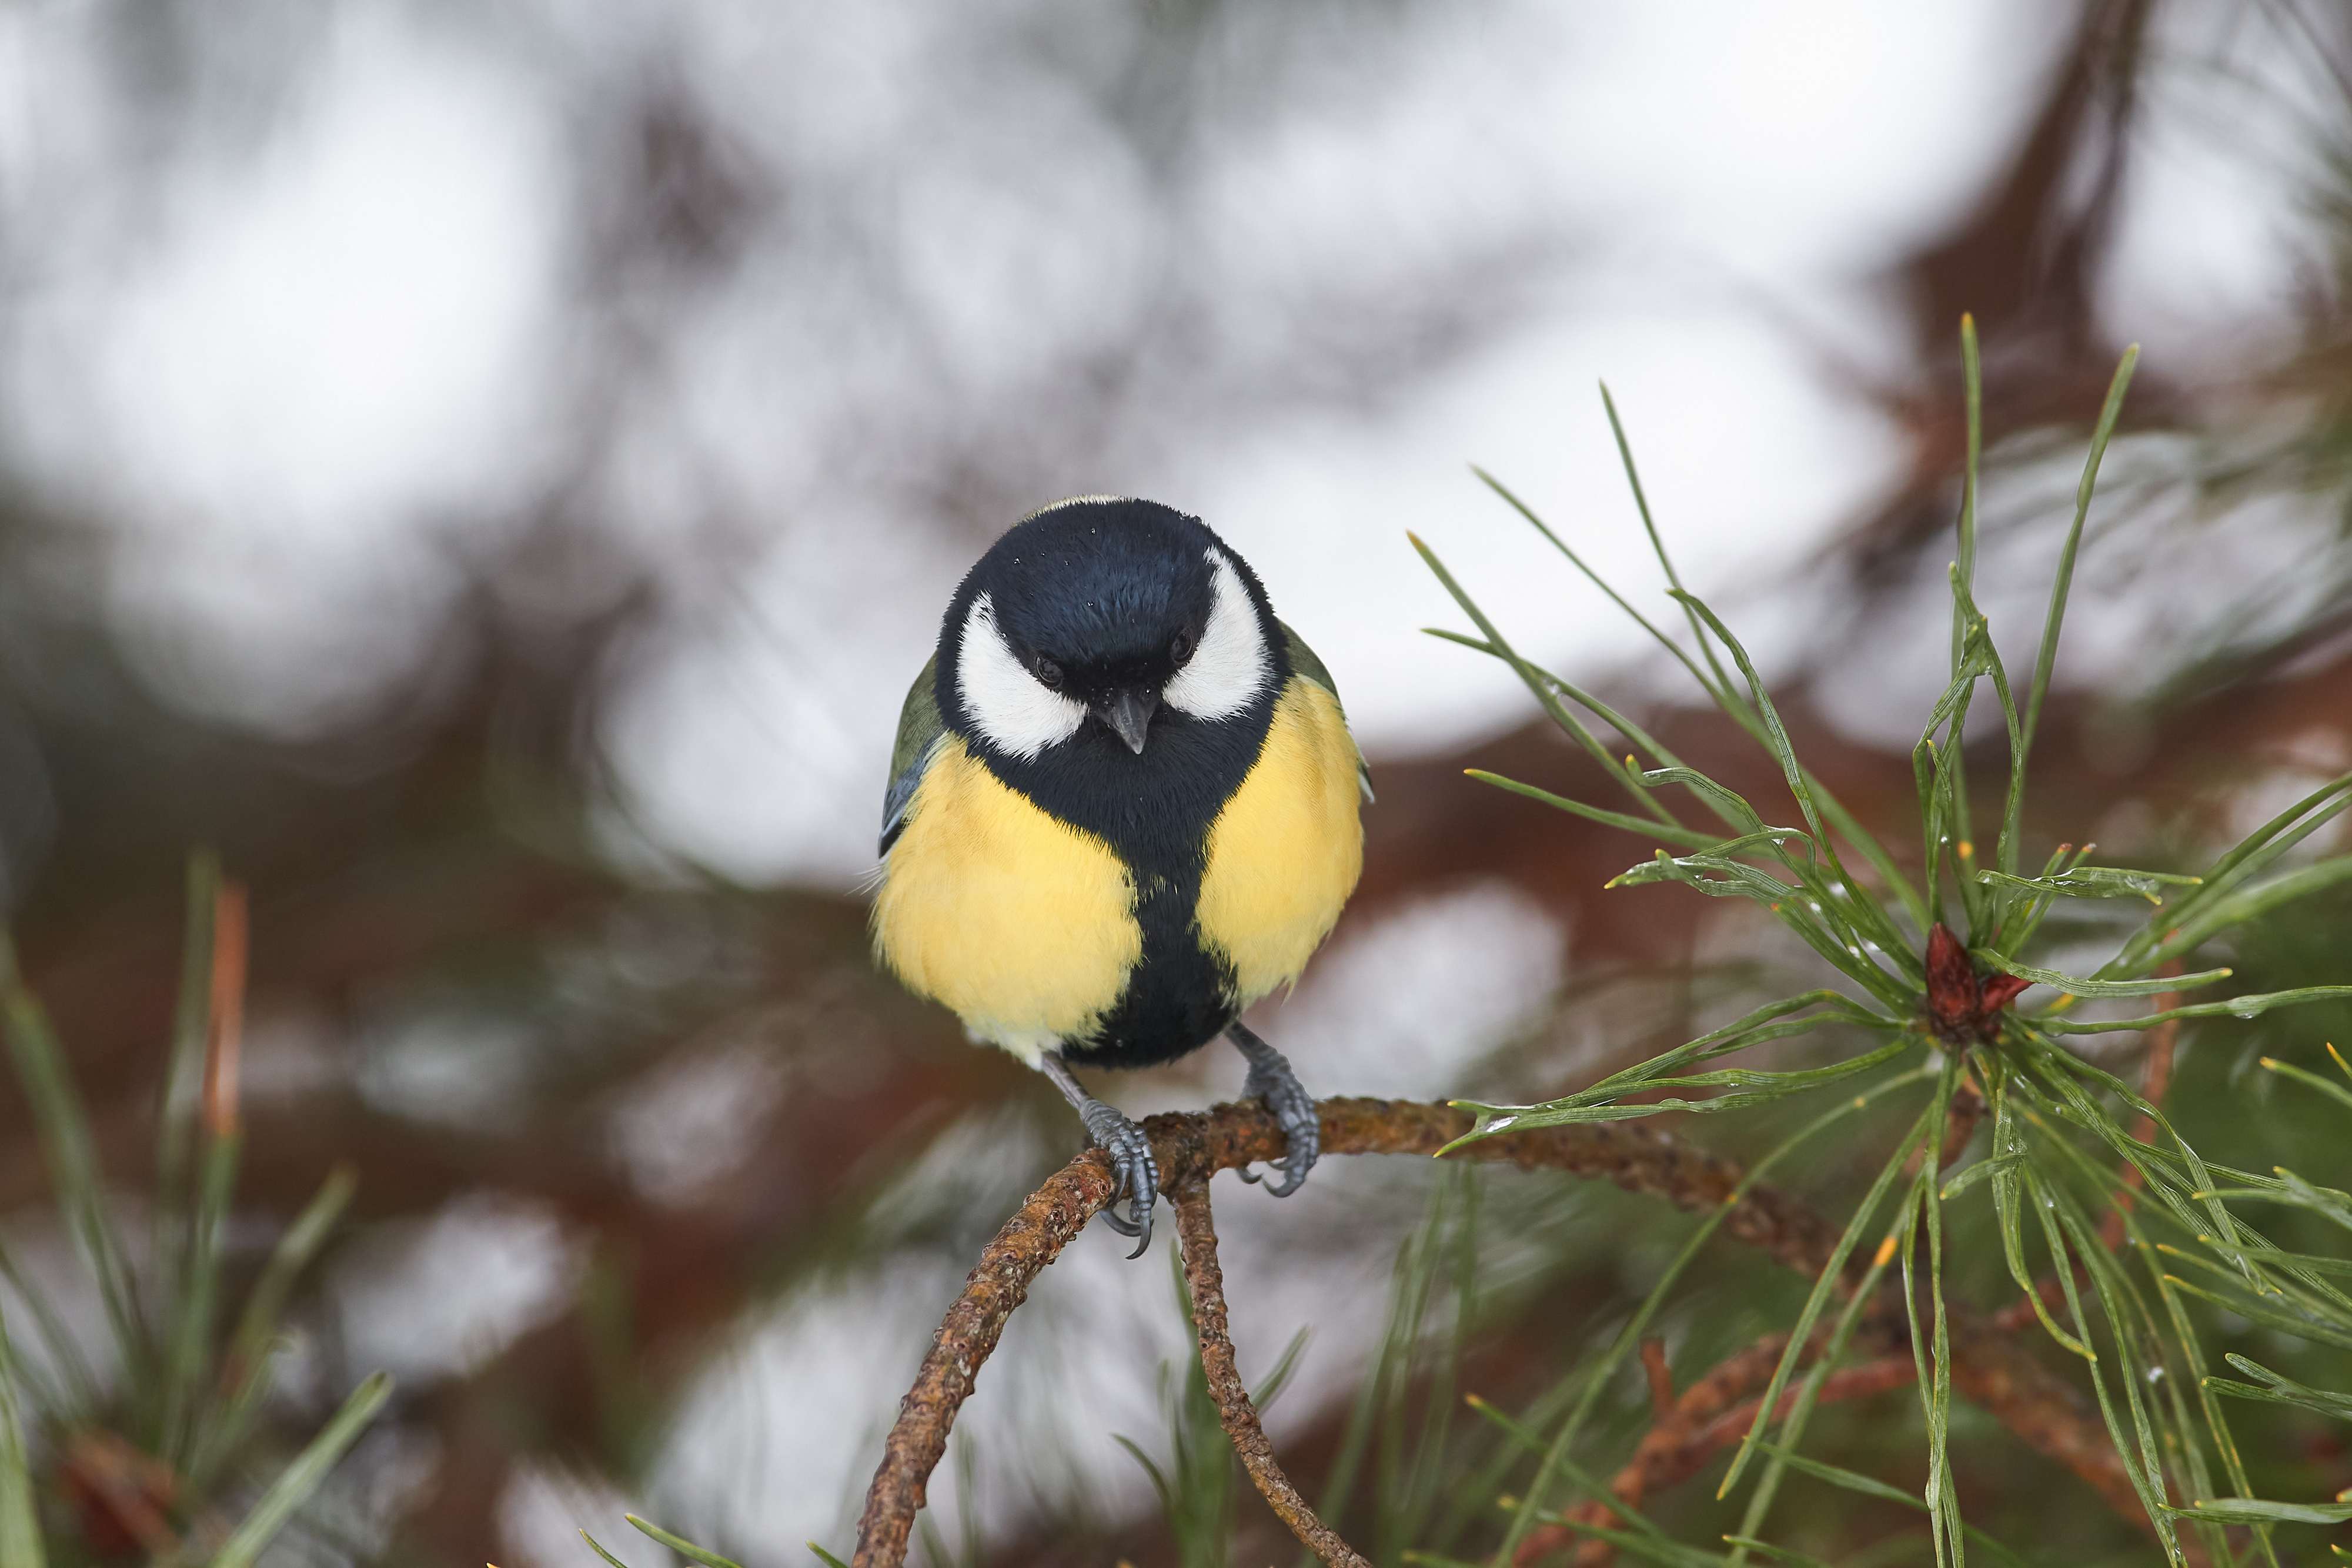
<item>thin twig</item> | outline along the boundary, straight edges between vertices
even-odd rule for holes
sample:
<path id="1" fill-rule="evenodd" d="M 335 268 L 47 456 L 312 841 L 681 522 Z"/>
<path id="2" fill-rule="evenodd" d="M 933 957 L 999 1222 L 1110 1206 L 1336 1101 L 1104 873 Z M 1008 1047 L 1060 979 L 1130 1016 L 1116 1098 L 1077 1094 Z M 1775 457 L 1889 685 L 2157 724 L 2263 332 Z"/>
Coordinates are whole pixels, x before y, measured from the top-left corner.
<path id="1" fill-rule="evenodd" d="M 2004 1332 L 2017 1333 L 2037 1321 L 2032 1298 L 2021 1296 L 1996 1312 L 1991 1320 L 1995 1327 Z M 2037 1282 L 2036 1292 L 2045 1307 L 2055 1312 L 2064 1310 L 2063 1286 L 2054 1274 L 2043 1278 Z M 2079 1267 L 2076 1271 L 2078 1283 L 2087 1277 Z"/>
<path id="2" fill-rule="evenodd" d="M 247 894 L 241 883 L 224 881 L 215 892 L 212 941 L 212 976 L 209 989 L 209 1011 L 202 1092 L 202 1114 L 207 1131 L 215 1139 L 234 1137 L 239 1120 L 238 1080 L 248 952 Z"/>
<path id="3" fill-rule="evenodd" d="M 168 1511 L 182 1494 L 180 1479 L 170 1467 L 144 1454 L 113 1433 L 91 1428 L 68 1436 L 58 1469 L 60 1489 L 76 1508 L 84 1539 L 103 1555 L 126 1554 L 134 1547 L 161 1561 L 177 1557 L 184 1543 L 172 1526 Z"/>
<path id="4" fill-rule="evenodd" d="M 1842 1403 L 1914 1384 L 1916 1370 L 1907 1352 L 1888 1355 L 1832 1374 L 1823 1380 L 1815 1406 Z M 1741 1441 L 1752 1424 L 1761 1400 L 1751 1399 L 1715 1418 L 1689 1441 L 1702 1457 Z M 1772 1420 L 1776 1424 L 1789 1417 L 1801 1396 L 1801 1389 L 1786 1390 L 1775 1406 Z M 1665 1483 L 1653 1479 L 1652 1487 Z"/>
<path id="5" fill-rule="evenodd" d="M 2087 1416 L 2071 1389 L 1984 1320 L 1957 1308 L 1947 1308 L 1952 1330 L 1953 1386 L 2034 1448 L 2076 1473 L 2123 1518 L 2153 1533 L 2129 1477 L 2100 1427 Z M 1739 1442 L 1755 1422 L 1759 1398 L 1788 1343 L 1787 1335 L 1773 1333 L 1736 1353 L 1685 1388 L 1668 1416 L 1655 1424 L 1610 1484 L 1612 1497 L 1627 1510 L 1638 1509 L 1648 1495 L 1686 1480 L 1723 1448 Z M 1901 1342 L 1900 1296 L 1892 1294 L 1874 1304 L 1859 1338 L 1876 1358 L 1824 1377 L 1816 1405 L 1859 1399 L 1913 1383 L 1916 1368 Z M 1565 1547 L 1580 1533 L 1563 1523 L 1531 1531 L 1513 1561 L 1524 1568 Z M 1611 1543 L 1587 1536 L 1575 1558 L 1579 1568 L 1601 1568 L 1614 1558 Z M 1613 1509 L 1597 1499 L 1579 1505 L 1566 1518 L 1587 1526 L 1604 1525 Z M 1784 1390 L 1771 1419 L 1786 1419 L 1801 1391 Z"/>
<path id="6" fill-rule="evenodd" d="M 2180 1019 L 2173 1017 L 2149 1030 L 2147 1051 L 2143 1061 L 2141 1096 L 2151 1107 L 2161 1108 L 2173 1071 Z M 2138 1166 L 2126 1162 L 2122 1174 L 2123 1186 L 2103 1223 L 2102 1239 L 2110 1252 L 2120 1252 L 2126 1237 L 2126 1219 L 2145 1178 Z M 2143 1113 L 2132 1129 L 2132 1138 L 2142 1145 L 2153 1144 L 2158 1130 L 2155 1117 Z M 2179 992 L 2166 992 L 2158 998 L 2155 1011 L 2165 1012 L 2182 1006 L 2183 998 Z M 2159 972 L 2178 975 L 2181 967 L 2177 960 L 2168 962 Z"/>
<path id="7" fill-rule="evenodd" d="M 2113 1511 L 2153 1537 L 2154 1528 L 2123 1461 L 2098 1419 L 2086 1416 L 2077 1392 L 1985 1318 L 1948 1310 L 1953 1388 L 2045 1457 L 2065 1466 L 2098 1493 Z"/>
<path id="8" fill-rule="evenodd" d="M 1787 1336 L 1775 1333 L 1732 1355 L 1694 1384 L 1639 1444 L 1632 1458 L 1611 1481 L 1612 1498 L 1626 1511 L 1639 1510 L 1648 1494 L 1674 1486 L 1700 1471 L 1716 1454 L 1741 1441 L 1753 1423 L 1761 1401 L 1757 1393 L 1768 1384 L 1787 1343 Z M 1862 1398 L 1911 1384 L 1916 1375 L 1907 1350 L 1825 1377 L 1815 1404 L 1825 1405 Z M 1562 1524 L 1531 1532 L 1514 1562 L 1529 1565 L 1568 1543 L 1577 1532 Z M 1587 1537 L 1577 1552 L 1577 1568 L 1604 1568 L 1614 1560 L 1615 1547 L 1609 1541 Z M 1588 1526 L 1605 1526 L 1615 1509 L 1607 1501 L 1593 1500 L 1579 1505 L 1567 1517 Z M 1801 1389 L 1790 1388 L 1779 1399 L 1772 1419 L 1784 1419 L 1801 1396 Z"/>
<path id="9" fill-rule="evenodd" d="M 1675 1405 L 1675 1395 L 1664 1342 L 1656 1336 L 1647 1336 L 1640 1343 L 1640 1354 L 1651 1391 L 1654 1418 L 1663 1420 L 1670 1414 Z"/>
<path id="10" fill-rule="evenodd" d="M 1947 1170 L 1965 1153 L 1988 1107 L 1986 1100 L 1974 1081 L 1972 1067 L 1970 1076 L 1962 1079 L 1957 1087 L 1947 1113 L 1947 1120 L 1938 1152 L 1938 1171 Z M 1916 1176 L 1924 1158 L 1924 1149 L 1915 1149 L 1906 1160 L 1904 1167 L 1906 1177 Z"/>
<path id="11" fill-rule="evenodd" d="M 2172 1075 L 2180 1020 L 2175 1017 L 2148 1030 L 2147 1051 L 2143 1061 L 2141 1097 L 2151 1105 L 2160 1108 Z M 2138 1166 L 2126 1161 L 2121 1175 L 2122 1186 L 2102 1224 L 2102 1242 L 2111 1253 L 2120 1252 L 2126 1239 L 2126 1218 L 2146 1179 Z M 2032 1297 L 2021 1296 L 1993 1315 L 1993 1326 L 2007 1332 L 2019 1332 L 2038 1321 Z M 2059 1311 L 2064 1308 L 2064 1286 L 2054 1272 L 2040 1280 L 2035 1290 L 2046 1309 Z M 2157 1131 L 2156 1119 L 2143 1113 L 2132 1129 L 2132 1138 L 2142 1144 L 2152 1144 Z M 2183 1005 L 2182 993 L 2166 992 L 2158 997 L 2156 1010 L 2168 1011 Z M 2078 1290 L 2088 1281 L 2087 1270 L 2078 1262 L 2074 1269 Z M 2174 959 L 2159 968 L 2163 974 L 2179 974 L 2180 964 Z"/>
<path id="12" fill-rule="evenodd" d="M 1229 1328 L 1207 1179 L 1202 1177 L 1171 1192 L 1206 1385 L 1237 1456 L 1262 1496 L 1298 1539 L 1324 1563 L 1341 1568 L 1370 1568 L 1370 1564 L 1320 1520 L 1280 1468 L 1238 1370 Z"/>
<path id="13" fill-rule="evenodd" d="M 1612 1494 L 1629 1507 L 1637 1508 L 1647 1490 L 1670 1485 L 1695 1470 L 1704 1455 L 1693 1459 L 1687 1470 L 1665 1457 L 1687 1449 L 1694 1430 L 1703 1429 L 1744 1397 L 1766 1386 L 1788 1343 L 1788 1335 L 1775 1333 L 1729 1356 L 1686 1386 L 1657 1419 L 1638 1447 L 1632 1460 L 1612 1479 Z M 1557 1522 L 1536 1529 L 1525 1538 L 1513 1560 L 1517 1568 L 1526 1568 L 1573 1542 L 1578 1532 Z M 1596 1500 L 1579 1505 L 1567 1515 L 1584 1524 L 1604 1524 L 1609 1506 Z M 1606 1563 L 1610 1552 L 1591 1553 L 1591 1561 Z M 1588 1552 L 1580 1551 L 1579 1563 L 1586 1562 Z M 1608 1547 L 1606 1542 L 1591 1542 L 1588 1546 Z"/>
<path id="14" fill-rule="evenodd" d="M 1946 1130 L 1939 1150 L 1938 1171 L 1948 1170 L 1967 1150 L 1988 1108 L 1988 1101 L 1975 1077 L 1976 1065 L 1972 1061 L 1969 1065 L 1969 1073 L 1956 1087 L 1948 1111 Z"/>

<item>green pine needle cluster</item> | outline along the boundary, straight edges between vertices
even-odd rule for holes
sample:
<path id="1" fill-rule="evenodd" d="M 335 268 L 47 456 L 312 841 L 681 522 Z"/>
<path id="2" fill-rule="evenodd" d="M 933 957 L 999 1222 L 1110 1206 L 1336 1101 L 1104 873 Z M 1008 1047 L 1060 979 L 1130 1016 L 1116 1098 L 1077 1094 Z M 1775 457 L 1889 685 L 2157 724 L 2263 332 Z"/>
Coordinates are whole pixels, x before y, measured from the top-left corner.
<path id="1" fill-rule="evenodd" d="M 347 1206 L 355 1183 L 348 1171 L 332 1175 L 264 1262 L 232 1323 L 221 1300 L 226 1229 L 241 1143 L 233 1113 L 199 1114 L 216 1037 L 215 921 L 222 884 L 215 861 L 200 855 L 189 870 L 187 943 L 160 1124 L 152 1268 L 138 1270 L 106 1192 L 89 1122 L 46 1012 L 24 983 L 5 935 L 0 936 L 0 1027 L 37 1126 L 61 1219 L 97 1289 L 111 1337 L 117 1375 L 102 1378 L 68 1331 L 61 1307 L 0 1248 L 0 1270 L 20 1319 L 0 1312 L 0 1563 L 11 1568 L 75 1568 L 110 1555 L 102 1537 L 126 1524 L 101 1488 L 69 1477 L 78 1441 L 101 1440 L 110 1453 L 133 1456 L 146 1480 L 131 1484 L 130 1505 L 156 1539 L 137 1541 L 149 1561 L 174 1568 L 249 1568 L 289 1524 L 331 1539 L 332 1524 L 313 1515 L 324 1481 L 391 1396 L 391 1379 L 380 1373 L 362 1381 L 321 1429 L 287 1460 L 278 1454 L 261 1424 L 289 1294 Z M 16 1348 L 29 1333 L 45 1353 L 37 1364 Z M 215 1527 L 232 1507 L 242 1511 L 238 1523 Z"/>
<path id="2" fill-rule="evenodd" d="M 1892 1266 L 1928 1319 L 1912 1337 L 1928 1478 L 1921 1497 L 1938 1567 L 1979 1554 L 2010 1558 L 1964 1524 L 1948 1462 L 1952 1406 L 1946 1306 L 1946 1207 L 1990 1195 L 2007 1269 L 2052 1339 L 2078 1361 L 2168 1560 L 2182 1563 L 2187 1531 L 2213 1563 L 2277 1563 L 2271 1525 L 2352 1520 L 2352 1503 L 2253 1501 L 2221 1397 L 2285 1399 L 2342 1418 L 2352 1404 L 2243 1364 L 2259 1385 L 2210 1379 L 2190 1301 L 2210 1301 L 2288 1335 L 2352 1348 L 2351 1263 L 2273 1246 L 2248 1215 L 2253 1204 L 2294 1204 L 2352 1228 L 2352 1200 L 2284 1170 L 2258 1174 L 2210 1164 L 2133 1087 L 2066 1048 L 2065 1038 L 2208 1018 L 2252 1019 L 2272 1009 L 2352 997 L 2347 985 L 2308 985 L 2095 1020 L 2071 1016 L 2077 999 L 2150 997 L 2225 987 L 2231 967 L 2181 968 L 2210 943 L 2352 876 L 2352 854 L 2287 867 L 2289 854 L 2352 804 L 2352 775 L 2329 781 L 2263 824 L 2197 876 L 2084 863 L 2088 851 L 2063 846 L 2027 871 L 2021 829 L 2032 747 L 2047 695 L 2099 467 L 2119 416 L 2137 351 L 2123 357 L 2094 433 L 2021 706 L 1988 622 L 1972 599 L 1981 422 L 1976 335 L 1962 324 L 1969 443 L 1951 591 L 1950 676 L 1914 749 L 1920 841 L 1907 863 L 1853 818 L 1799 758 L 1747 651 L 1717 612 L 1685 589 L 1651 517 L 1616 409 L 1603 398 L 1643 523 L 1691 636 L 1687 648 L 1650 622 L 1498 481 L 1480 476 L 1678 661 L 1715 704 L 1775 760 L 1801 820 L 1784 825 L 1669 751 L 1633 720 L 1520 654 L 1426 544 L 1413 543 L 1479 633 L 1433 632 L 1508 664 L 1551 717 L 1623 789 L 1629 810 L 1602 806 L 1484 773 L 1483 780 L 1657 845 L 1612 885 L 1670 883 L 1761 905 L 1836 973 L 1832 985 L 1784 998 L 1562 1098 L 1523 1106 L 1475 1103 L 1472 1141 L 1508 1130 L 1678 1113 L 1727 1113 L 1835 1086 L 1867 1086 L 1799 1135 L 1810 1136 L 1885 1094 L 1916 1111 L 1860 1202 L 1793 1324 L 1786 1353 L 1722 1481 L 1723 1497 L 1748 1487 L 1745 1514 L 1719 1556 L 1631 1531 L 1611 1535 L 1630 1556 L 1675 1563 L 1804 1560 L 1765 1542 L 1776 1491 L 1792 1470 L 1876 1497 L 1885 1486 L 1804 1458 L 1798 1451 L 1815 1400 L 1882 1274 Z M 1953 1042 L 1933 1028 L 1927 938 L 1944 922 L 1961 931 L 1976 971 L 2032 984 L 1974 1040 Z M 2154 905 L 2086 976 L 2025 962 L 2058 900 L 2121 898 Z M 1526 1423 L 1537 1469 L 1492 1562 L 1507 1563 L 1562 1484 L 1602 1496 L 1571 1462 L 1591 1396 L 1557 1424 Z M 1984 864 L 1963 761 L 1968 722 L 1989 688 L 2007 747 L 2008 778 Z M 1948 1114 L 1965 1082 L 1990 1104 L 1990 1150 L 1946 1181 L 1937 1167 Z M 1851 1045 L 1829 1063 L 1789 1071 L 1713 1065 L 1770 1042 L 1808 1034 Z M 1594 1371 L 1595 1388 L 1633 1349 L 1632 1324 Z M 2126 1168 L 2145 1186 L 2137 1209 L 2114 1202 Z M 2100 1229 L 2120 1209 L 2128 1245 L 2111 1252 Z M 1801 1374 L 1800 1353 L 1826 1326 L 1829 1351 Z M 2284 1066 L 2278 1070 L 2352 1103 L 2342 1086 Z M 1873 1260 L 1854 1290 L 1837 1291 L 1855 1256 Z M 2040 1279 L 2056 1281 L 2063 1301 L 2045 1305 Z M 1791 1385 L 1798 1393 L 1784 1419 L 1772 1415 Z"/>

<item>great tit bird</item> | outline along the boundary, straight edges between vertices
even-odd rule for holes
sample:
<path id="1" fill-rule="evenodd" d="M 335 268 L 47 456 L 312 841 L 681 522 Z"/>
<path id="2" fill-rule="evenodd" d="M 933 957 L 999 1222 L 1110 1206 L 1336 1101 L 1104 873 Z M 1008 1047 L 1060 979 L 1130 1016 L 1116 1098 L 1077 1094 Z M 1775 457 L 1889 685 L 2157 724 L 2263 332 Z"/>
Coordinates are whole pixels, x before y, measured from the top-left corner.
<path id="1" fill-rule="evenodd" d="M 1059 502 L 1024 517 L 979 559 L 947 607 L 934 656 L 915 681 L 902 710 L 884 808 L 874 932 L 878 958 L 911 988 L 952 1009 L 975 1041 L 1003 1048 L 1048 1076 L 1113 1162 L 1119 1185 L 1105 1221 L 1148 1247 L 1160 1179 L 1149 1144 L 1135 1124 L 1081 1088 L 1071 1067 L 1142 1067 L 1181 1058 L 1224 1032 L 1249 1061 L 1245 1090 L 1271 1109 L 1288 1138 L 1276 1196 L 1297 1190 L 1319 1151 L 1316 1107 L 1282 1055 L 1237 1020 L 1247 1006 L 1295 979 L 1332 927 L 1361 870 L 1360 804 L 1371 789 L 1328 671 L 1301 639 L 1277 619 L 1254 570 L 1201 520 L 1147 500 L 1090 497 Z"/>

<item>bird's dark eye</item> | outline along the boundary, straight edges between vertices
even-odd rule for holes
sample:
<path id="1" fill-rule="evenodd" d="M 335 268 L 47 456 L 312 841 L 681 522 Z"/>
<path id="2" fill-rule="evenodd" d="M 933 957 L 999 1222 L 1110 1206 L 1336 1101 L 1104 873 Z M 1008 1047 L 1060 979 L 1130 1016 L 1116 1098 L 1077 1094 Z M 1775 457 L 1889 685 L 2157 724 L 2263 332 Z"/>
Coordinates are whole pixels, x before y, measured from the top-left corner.
<path id="1" fill-rule="evenodd" d="M 1061 665 L 1053 659 L 1041 654 L 1035 658 L 1034 666 L 1035 676 L 1043 685 L 1051 689 L 1059 689 L 1065 682 L 1065 673 Z"/>
<path id="2" fill-rule="evenodd" d="M 1188 661 L 1195 647 L 1194 638 L 1189 631 L 1180 631 L 1171 641 L 1169 646 L 1169 653 L 1173 663 L 1180 666 Z"/>

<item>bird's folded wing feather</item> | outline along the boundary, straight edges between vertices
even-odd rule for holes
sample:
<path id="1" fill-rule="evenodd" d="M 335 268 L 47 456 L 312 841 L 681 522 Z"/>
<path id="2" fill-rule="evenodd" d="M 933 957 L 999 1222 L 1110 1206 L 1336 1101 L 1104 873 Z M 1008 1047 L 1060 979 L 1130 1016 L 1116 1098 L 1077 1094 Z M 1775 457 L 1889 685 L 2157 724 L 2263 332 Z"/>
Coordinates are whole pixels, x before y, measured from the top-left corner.
<path id="1" fill-rule="evenodd" d="M 1289 666 L 1294 674 L 1315 682 L 1330 694 L 1345 722 L 1344 705 L 1328 668 L 1299 634 L 1286 623 L 1278 622 L 1284 635 Z M 1375 798 L 1369 772 L 1359 746 L 1357 749 L 1360 789 L 1365 800 L 1370 801 Z M 1349 737 L 1353 743 L 1352 729 Z"/>
<path id="2" fill-rule="evenodd" d="M 935 695 L 936 656 L 926 663 L 913 684 L 903 706 L 893 750 L 877 853 L 886 855 L 903 827 L 915 793 L 924 773 L 947 734 Z"/>

